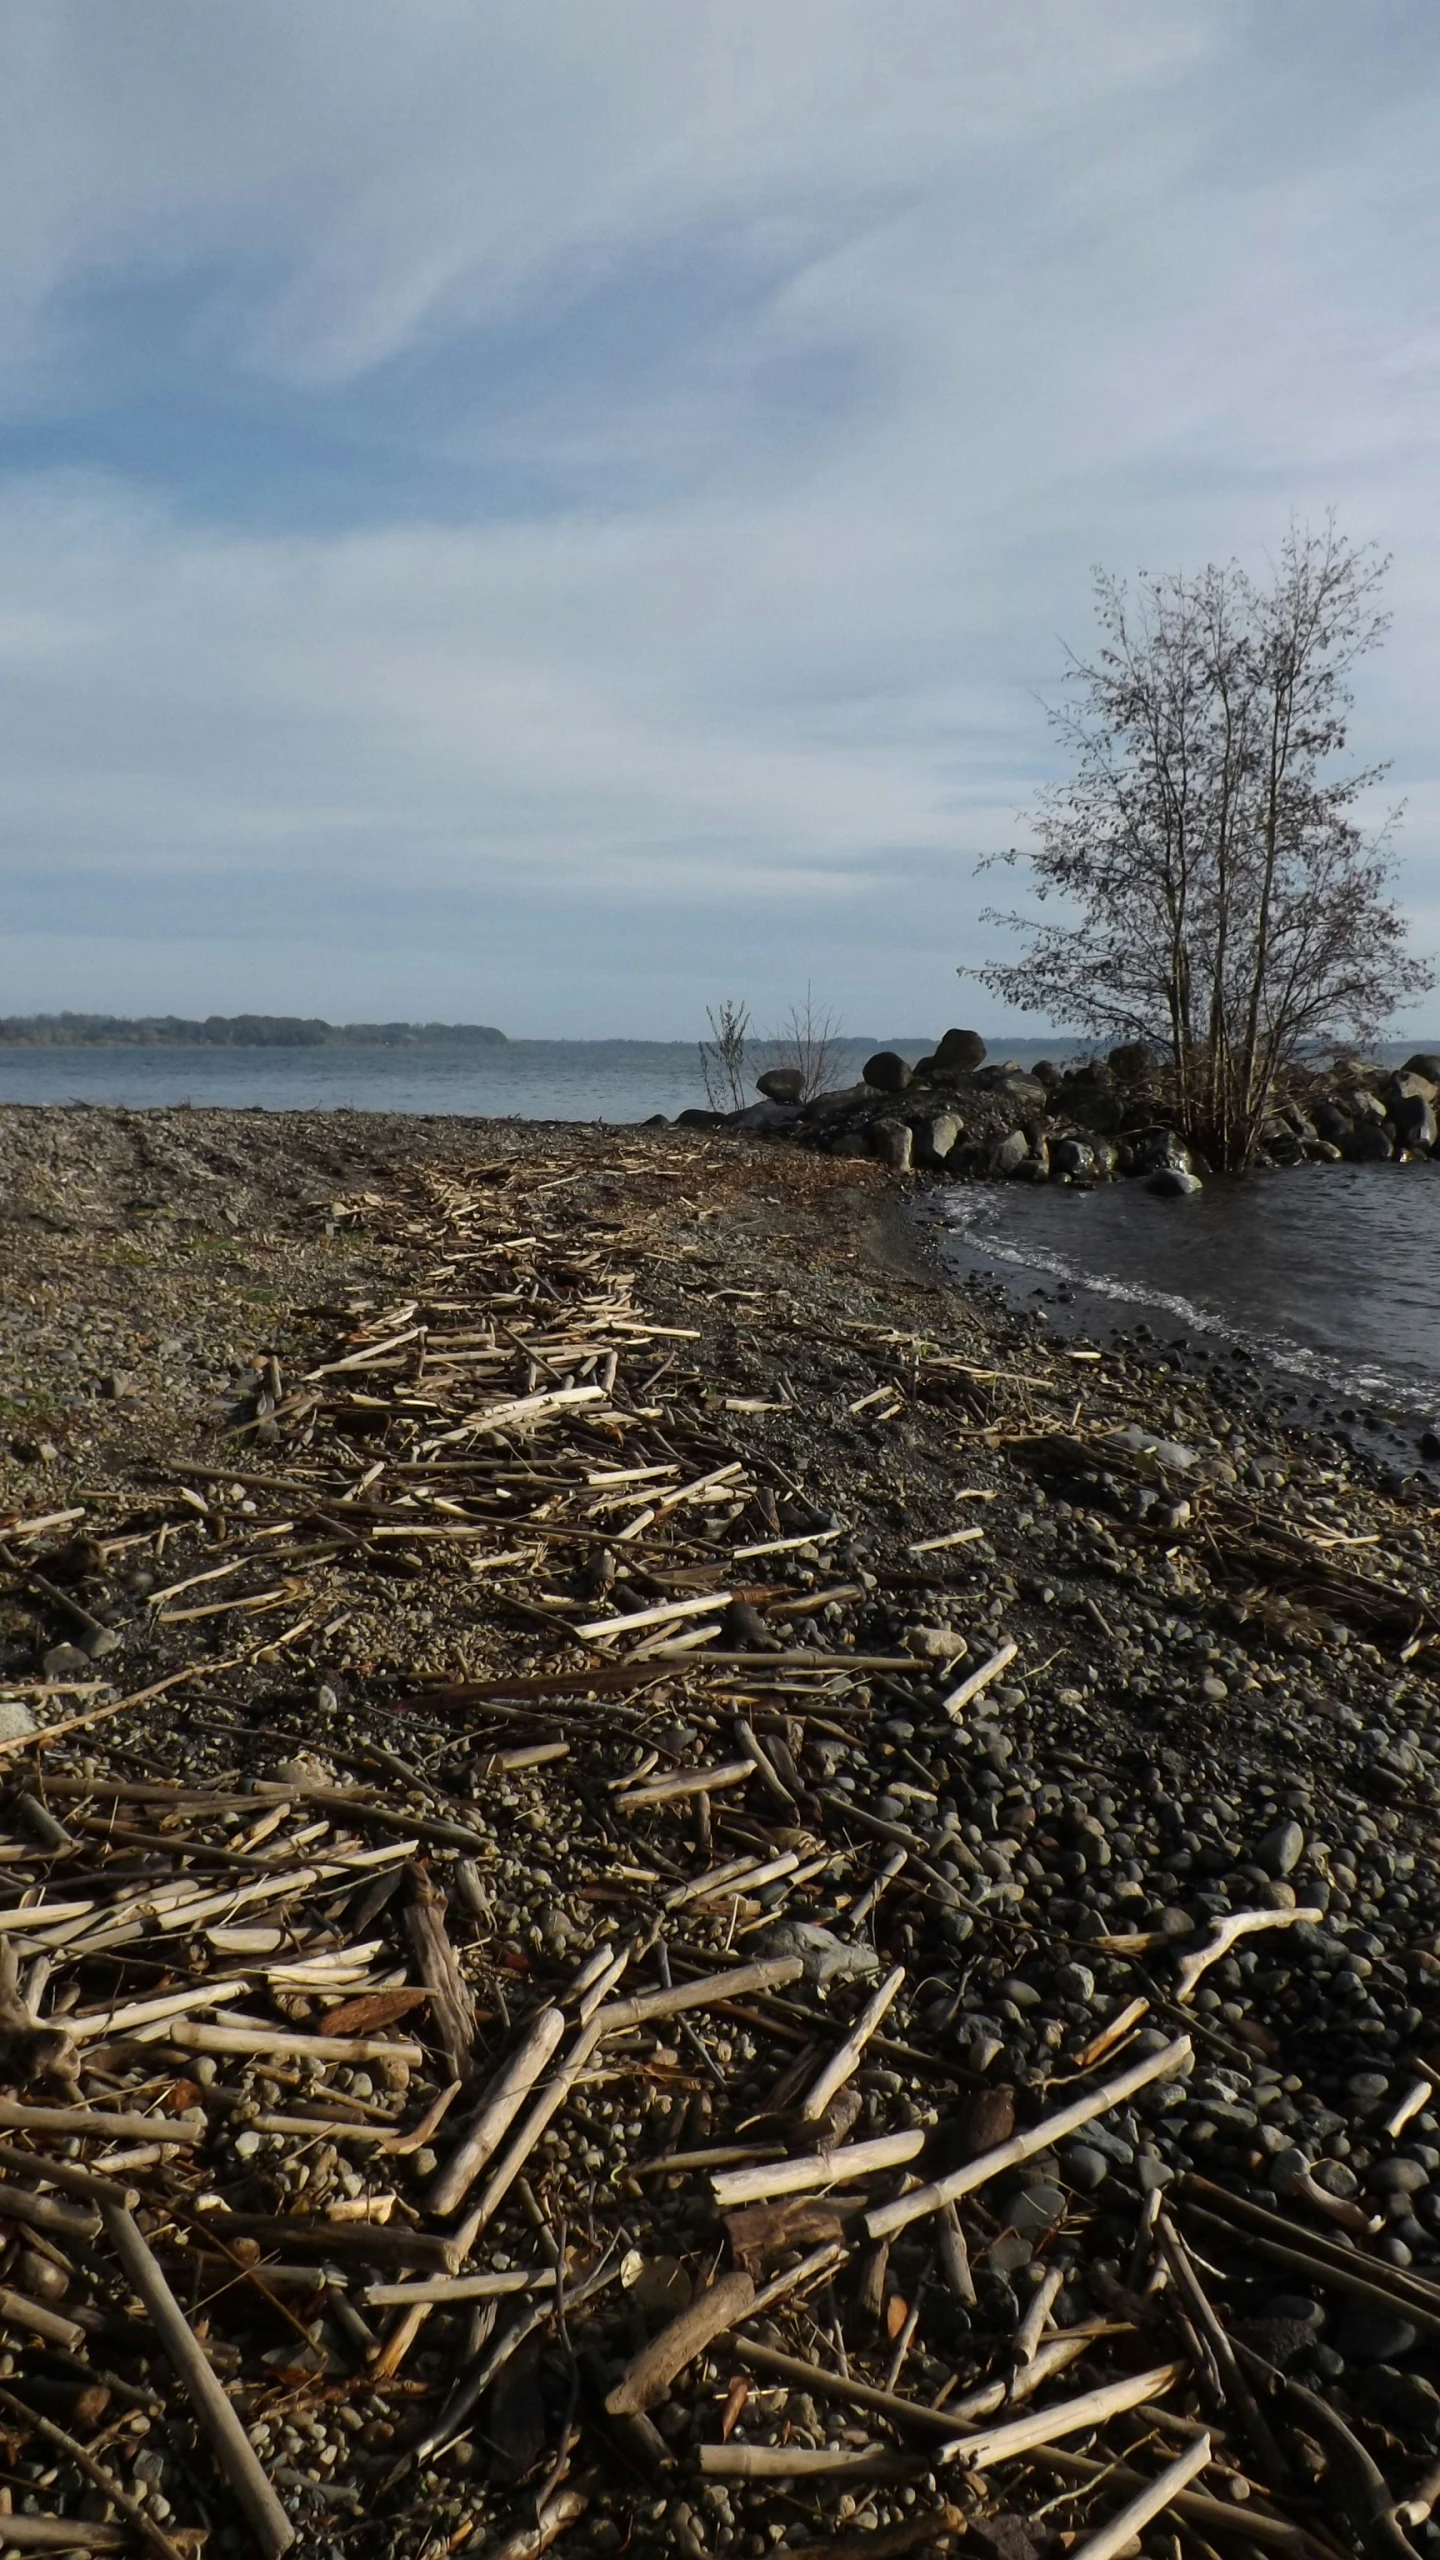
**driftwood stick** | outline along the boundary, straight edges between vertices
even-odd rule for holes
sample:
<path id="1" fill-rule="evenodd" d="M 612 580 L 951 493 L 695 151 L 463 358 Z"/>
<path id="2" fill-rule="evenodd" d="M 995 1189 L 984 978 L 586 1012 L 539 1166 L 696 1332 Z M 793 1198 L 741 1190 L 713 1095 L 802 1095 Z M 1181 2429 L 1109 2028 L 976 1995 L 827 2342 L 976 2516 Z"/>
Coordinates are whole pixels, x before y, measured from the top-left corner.
<path id="1" fill-rule="evenodd" d="M 1189 2253 L 1171 2218 L 1162 2211 L 1157 2218 L 1158 2235 L 1173 2279 L 1211 2353 L 1220 2376 L 1222 2395 L 1233 2402 L 1270 2488 L 1283 2492 L 1292 2485 L 1283 2454 L 1238 2362 L 1232 2342 L 1210 2302 Z"/>
<path id="2" fill-rule="evenodd" d="M 487 2551 L 484 2560 L 535 2560 L 573 2523 L 587 2510 L 590 2501 L 588 2492 L 571 2487 L 556 2489 L 541 2507 L 535 2521 L 519 2527 Z"/>
<path id="3" fill-rule="evenodd" d="M 629 1812 L 744 1784 L 755 1772 L 755 1762 L 747 1759 L 671 1773 L 615 1795 L 614 1802 L 618 1810 Z"/>
<path id="4" fill-rule="evenodd" d="M 200 2350 L 166 2278 L 132 2216 L 118 2207 L 105 2212 L 105 2232 L 126 2276 L 143 2303 L 266 2559 L 277 2560 L 295 2540 L 295 2530 L 278 2500 L 227 2395 Z"/>
<path id="5" fill-rule="evenodd" d="M 473 2073 L 478 2022 L 474 2000 L 446 1929 L 447 1896 L 420 1867 L 412 1871 L 412 1903 L 404 1918 L 421 1978 L 431 1991 L 431 2015 L 453 2075 L 463 2083 Z"/>
<path id="6" fill-rule="evenodd" d="M 1027 2453 L 1070 2434 L 1096 2426 L 1148 2399 L 1164 2397 L 1185 2369 L 1174 2362 L 1076 2396 L 1073 2400 L 1033 2412 L 1029 2417 L 959 2439 L 937 2456 L 940 2461 L 960 2460 L 977 2469 Z"/>
<path id="7" fill-rule="evenodd" d="M 1235 2353 L 1253 2374 L 1267 2382 L 1278 2380 L 1285 2398 L 1311 2431 L 1328 2444 L 1327 2485 L 1333 2473 L 1334 2488 L 1361 2543 L 1372 2560 L 1416 2560 L 1415 2549 L 1406 2536 L 1393 2494 L 1373 2459 L 1342 2417 L 1321 2396 L 1287 2376 L 1279 2376 L 1262 2358 L 1236 2340 Z"/>
<path id="8" fill-rule="evenodd" d="M 803 1960 L 798 1957 L 780 1957 L 741 1966 L 604 2005 L 591 2022 L 601 2035 L 693 2009 L 709 2007 L 784 1987 L 803 1975 Z"/>
<path id="9" fill-rule="evenodd" d="M 830 2101 L 856 2070 L 865 2046 L 883 2020 L 904 1982 L 905 1968 L 896 1966 L 870 2000 L 849 2035 L 821 2072 L 803 2101 L 800 2111 L 802 2122 L 813 2122 L 823 2115 Z"/>
<path id="10" fill-rule="evenodd" d="M 781 2272 L 757 2292 L 750 2306 L 749 2317 L 757 2316 L 800 2286 L 837 2267 L 847 2254 L 843 2243 L 832 2242 L 821 2245 L 791 2268 Z"/>
<path id="11" fill-rule="evenodd" d="M 1065 2283 L 1065 2269 L 1053 2266 L 1045 2274 L 1035 2291 L 1017 2330 L 1014 2345 L 1014 2360 L 1017 2366 L 1027 2365 L 1034 2359 L 1042 2333 L 1055 2301 Z"/>
<path id="12" fill-rule="evenodd" d="M 1015 1641 L 1008 1641 L 947 1695 L 943 1702 L 945 1712 L 958 1722 L 967 1706 L 991 1684 L 1016 1656 L 1019 1648 Z"/>
<path id="13" fill-rule="evenodd" d="M 567 2031 L 563 2011 L 554 2006 L 541 2010 L 510 2059 L 489 2084 L 456 2149 L 433 2179 L 426 2202 L 434 2213 L 445 2214 L 454 2211 L 496 2147 Z"/>
<path id="14" fill-rule="evenodd" d="M 711 2178 L 716 2206 L 722 2210 L 864 2177 L 908 2162 L 922 2150 L 928 2137 L 925 2128 L 915 2128 L 832 2150 L 760 2166 L 723 2172 Z"/>
<path id="15" fill-rule="evenodd" d="M 17 2422 L 65 2455 L 104 2495 L 135 2533 L 163 2560 L 183 2560 L 178 2547 L 146 2511 L 83 2445 L 58 2425 L 1 2387 L 0 2406 Z M 0 2537 L 9 2542 L 11 2518 L 0 2520 Z"/>
<path id="16" fill-rule="evenodd" d="M 1187 2489 L 1178 2494 L 1172 2502 L 1177 2515 L 1209 2538 L 1220 2532 L 1241 2533 L 1243 2542 L 1294 2556 L 1294 2560 L 1335 2560 L 1332 2545 L 1317 2540 L 1302 2527 L 1249 2499 L 1242 2507 Z M 1035 2448 L 1031 2458 L 1038 2466 L 1087 2488 L 1103 2478 L 1107 2485 L 1138 2488 L 1146 2485 L 1142 2475 L 1130 2468 L 1054 2446 Z"/>
<path id="17" fill-rule="evenodd" d="M 887 2237 L 921 2216 L 933 2212 L 1071 2134 L 1159 2078 L 1172 2076 L 1187 2067 L 1193 2051 L 1189 2035 L 1182 2035 L 1076 2101 L 946 2176 L 869 2214 L 866 2227 L 872 2239 Z"/>
<path id="18" fill-rule="evenodd" d="M 704 2477 L 747 2480 L 778 2480 L 857 2479 L 902 2482 L 916 2477 L 926 2466 L 925 2455 L 906 2456 L 881 2443 L 848 2450 L 731 2444 L 703 2444 L 700 2449 L 700 2469 Z"/>
<path id="19" fill-rule="evenodd" d="M 734 2272 L 709 2286 L 678 2314 L 641 2351 L 606 2398 L 606 2409 L 612 2416 L 628 2416 L 647 2411 L 663 2399 L 676 2376 L 719 2335 L 752 2307 L 755 2293 L 754 2281 L 745 2272 Z"/>
<path id="20" fill-rule="evenodd" d="M 936 2409 L 855 2378 L 843 2375 L 772 2348 L 737 2331 L 728 2341 L 729 2349 L 741 2363 L 758 2372 L 768 2374 L 811 2393 L 871 2412 L 897 2425 L 934 2439 L 950 2440 L 965 2432 L 965 2420 L 960 2414 Z"/>
<path id="21" fill-rule="evenodd" d="M 400 2061 L 417 2070 L 424 2064 L 424 2048 L 407 2039 L 349 2038 L 275 2029 L 260 2023 L 211 2025 L 183 2019 L 164 2036 L 167 2043 L 186 2051 L 240 2054 L 273 2054 L 281 2057 L 304 2056 L 316 2059 L 365 2064 L 380 2061 Z"/>
<path id="22" fill-rule="evenodd" d="M 37 2152 L 28 2152 L 0 2142 L 0 2170 L 16 2171 L 39 2178 L 41 2182 L 99 2205 L 122 2204 L 132 2210 L 140 2200 L 139 2191 L 84 2168 L 79 2164 Z"/>
<path id="23" fill-rule="evenodd" d="M 1130 2541 L 1141 2534 L 1145 2526 L 1166 2509 L 1195 2476 L 1203 2470 L 1212 2458 L 1210 2435 L 1202 2434 L 1127 2502 L 1107 2524 L 1094 2533 L 1084 2537 L 1073 2547 L 1072 2560 L 1114 2560 Z"/>
<path id="24" fill-rule="evenodd" d="M 1204 1972 L 1223 1957 L 1240 1938 L 1251 1933 L 1307 1922 L 1319 1925 L 1325 1915 L 1315 1907 L 1297 1907 L 1283 1910 L 1241 1911 L 1216 1920 L 1211 1941 L 1183 1958 L 1176 1979 L 1175 1998 L 1182 2003 L 1189 1999 Z"/>
<path id="25" fill-rule="evenodd" d="M 1235 2220 L 1201 2209 L 1186 2198 L 1187 2213 L 1196 2222 L 1308 2278 L 1312 2282 L 1338 2290 L 1372 2306 L 1392 2313 L 1398 2310 L 1423 2333 L 1440 2338 L 1440 2309 L 1405 2282 L 1408 2271 L 1393 2269 L 1306 2231 L 1302 2244 L 1274 2239 L 1265 2229 L 1251 2229 L 1237 2216 Z"/>
<path id="26" fill-rule="evenodd" d="M 123 2550 L 128 2536 L 124 2526 L 71 2517 L 15 2515 L 4 2517 L 4 2548 L 22 2552 L 45 2552 L 67 2555 L 83 2552 L 107 2552 Z"/>
<path id="27" fill-rule="evenodd" d="M 942 2207 L 937 2218 L 939 2226 L 938 2243 L 941 2266 L 951 2293 L 963 2304 L 973 2307 L 977 2297 L 967 2244 L 956 2206 L 950 2201 Z"/>
<path id="28" fill-rule="evenodd" d="M 83 2328 L 57 2310 L 7 2286 L 0 2285 L 0 2325 L 41 2339 L 48 2344 L 76 2354 L 84 2347 L 86 2334 Z"/>
<path id="29" fill-rule="evenodd" d="M 489 2176 L 478 2202 L 454 2236 L 452 2272 L 457 2272 L 477 2233 L 489 2221 L 555 2114 L 563 2104 L 598 2045 L 604 2032 L 601 2021 L 606 2014 L 603 2010 L 577 2032 L 567 2056 L 548 2081 L 542 2082 L 537 2097 Z"/>

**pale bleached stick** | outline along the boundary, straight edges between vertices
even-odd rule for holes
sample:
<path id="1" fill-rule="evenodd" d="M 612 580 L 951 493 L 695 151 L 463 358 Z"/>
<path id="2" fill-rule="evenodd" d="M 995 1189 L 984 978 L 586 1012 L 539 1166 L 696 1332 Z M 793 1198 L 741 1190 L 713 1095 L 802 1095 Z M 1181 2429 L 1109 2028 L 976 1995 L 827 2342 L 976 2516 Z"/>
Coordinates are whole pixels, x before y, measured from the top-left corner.
<path id="1" fill-rule="evenodd" d="M 825 2479 L 910 2480 L 939 2455 L 903 2455 L 883 2443 L 843 2449 L 731 2444 L 706 2443 L 700 2447 L 700 2470 L 704 2477 L 748 2480 Z"/>
<path id="2" fill-rule="evenodd" d="M 604 2034 L 696 2008 L 703 2008 L 785 1987 L 803 1975 L 804 1961 L 797 1956 L 768 1959 L 610 2003 L 597 2012 L 591 2023 Z"/>
<path id="3" fill-rule="evenodd" d="M 941 2450 L 936 2458 L 941 2461 L 960 2460 L 979 2470 L 1031 2451 L 1069 2435 L 1093 2427 L 1145 2401 L 1162 2398 L 1186 2368 L 1174 2362 L 1076 2396 L 1073 2400 L 1036 2411 L 1027 2417 L 962 2438 Z"/>
<path id="4" fill-rule="evenodd" d="M 672 1773 L 616 1795 L 614 1800 L 618 1810 L 628 1811 L 641 1809 L 742 1784 L 754 1774 L 755 1762 L 747 1759 Z"/>
<path id="5" fill-rule="evenodd" d="M 1065 2333 L 1041 2342 L 1031 2360 L 1016 2373 L 1005 2396 L 1010 2406 L 1015 2407 L 1030 2399 L 1043 2383 L 1078 2360 L 1094 2343 L 1096 2332 L 1092 2329 L 1080 2334 Z"/>
<path id="6" fill-rule="evenodd" d="M 276 2496 L 230 2400 L 197 2343 L 164 2274 L 132 2216 L 122 2208 L 105 2211 L 106 2234 L 130 2285 L 141 2299 L 266 2559 L 277 2560 L 294 2542 L 295 2530 Z"/>
<path id="7" fill-rule="evenodd" d="M 190 2147 L 205 2141 L 209 2131 L 208 2120 L 198 2108 L 169 2119 L 134 2113 L 100 2111 L 80 2106 L 58 2107 L 31 2106 L 11 2099 L 0 2099 L 0 2128 L 113 2141 L 152 2141 L 175 2147 Z"/>
<path id="8" fill-rule="evenodd" d="M 601 1639 L 625 1632 L 709 1612 L 727 1606 L 733 1595 L 723 1589 L 682 1600 L 656 1605 L 615 1617 L 581 1623 L 573 1631 L 575 1637 L 588 1640 Z"/>
<path id="9" fill-rule="evenodd" d="M 957 1721 L 966 1707 L 992 1683 L 1018 1654 L 1018 1644 L 1012 1640 L 1005 1643 L 980 1667 L 946 1696 L 943 1702 L 945 1711 Z"/>
<path id="10" fill-rule="evenodd" d="M 472 2275 L 427 2278 L 412 2282 L 377 2283 L 366 2287 L 362 2298 L 368 2307 L 431 2305 L 488 2298 L 533 2291 L 555 2290 L 555 2269 L 547 2265 L 541 2269 L 527 2268 L 477 2273 Z"/>
<path id="11" fill-rule="evenodd" d="M 758 2317 L 780 2299 L 838 2265 L 848 2255 L 842 2242 L 824 2243 L 795 2265 L 776 2276 L 756 2293 L 747 2317 Z"/>
<path id="12" fill-rule="evenodd" d="M 1384 2131 L 1389 2138 L 1396 2138 L 1413 2116 L 1427 2105 L 1433 2093 L 1433 2083 L 1427 2079 L 1414 2080 L 1409 2089 L 1386 2121 Z"/>
<path id="13" fill-rule="evenodd" d="M 1053 2266 L 1045 2275 L 1035 2291 L 1017 2330 L 1014 2346 L 1014 2359 L 1017 2366 L 1027 2365 L 1034 2357 L 1049 2314 L 1065 2280 L 1065 2269 Z"/>
<path id="14" fill-rule="evenodd" d="M 1252 1933 L 1306 1922 L 1319 1925 L 1325 1915 L 1318 1909 L 1310 1906 L 1282 1910 L 1246 1911 L 1230 1914 L 1215 1921 L 1213 1937 L 1206 1945 L 1185 1957 L 1177 1973 L 1175 1994 L 1177 2001 L 1184 2002 L 1190 1997 L 1203 1973 L 1224 1956 L 1241 1937 Z"/>
<path id="15" fill-rule="evenodd" d="M 812 2122 L 822 2116 L 831 2100 L 857 2068 L 865 2046 L 886 2015 L 905 1979 L 904 1966 L 896 1966 L 869 2002 L 849 2035 L 820 2073 L 804 2100 L 800 2110 L 802 2122 Z"/>
<path id="16" fill-rule="evenodd" d="M 1204 2432 L 1094 2534 L 1084 2537 L 1073 2547 L 1072 2560 L 1111 2560 L 1157 2516 L 1212 2459 L 1210 2434 Z"/>
<path id="17" fill-rule="evenodd" d="M 1190 2036 L 1182 2035 L 1076 2101 L 940 2179 L 868 2214 L 865 2226 L 871 2240 L 886 2238 L 918 2218 L 935 2211 L 1093 2121 L 1153 2081 L 1182 2071 L 1192 2057 Z"/>
<path id="18" fill-rule="evenodd" d="M 928 2136 L 924 2128 L 918 2128 L 771 2164 L 717 2174 L 711 2181 L 715 2204 L 722 2210 L 844 2182 L 906 2163 L 922 2149 Z"/>
<path id="19" fill-rule="evenodd" d="M 426 2200 L 430 2210 L 441 2215 L 453 2211 L 498 2145 L 523 2102 L 565 2035 L 566 2021 L 561 2009 L 551 2006 L 540 2012 L 510 2059 L 490 2083 L 457 2148 L 434 2177 Z"/>
<path id="20" fill-rule="evenodd" d="M 567 2055 L 548 2081 L 542 2082 L 537 2096 L 491 2173 L 479 2199 L 453 2237 L 450 2247 L 451 2271 L 457 2273 L 476 2236 L 497 2209 L 551 2120 L 565 2101 L 606 2031 L 602 2024 L 604 2010 L 578 2030 Z"/>
<path id="21" fill-rule="evenodd" d="M 214 2025 L 182 2019 L 163 2041 L 186 2050 L 213 2053 L 294 2055 L 350 2063 L 400 2061 L 417 2070 L 425 2060 L 423 2048 L 411 2040 L 332 2037 L 271 2028 L 264 2024 Z"/>

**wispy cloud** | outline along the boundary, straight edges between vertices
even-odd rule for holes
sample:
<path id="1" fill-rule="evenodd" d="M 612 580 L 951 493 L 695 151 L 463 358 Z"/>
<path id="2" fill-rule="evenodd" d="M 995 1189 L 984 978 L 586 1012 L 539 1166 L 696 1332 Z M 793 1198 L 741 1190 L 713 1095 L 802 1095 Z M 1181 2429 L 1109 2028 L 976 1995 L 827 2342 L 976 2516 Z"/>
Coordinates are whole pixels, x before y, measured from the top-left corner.
<path id="1" fill-rule="evenodd" d="M 0 748 L 10 922 L 0 1003 L 465 1013 L 531 1030 L 692 1032 L 705 995 L 732 984 L 775 1013 L 808 978 L 859 1027 L 936 1026 L 957 1007 L 953 965 L 977 950 L 975 854 L 1008 840 L 1051 751 L 1038 698 L 1086 627 L 1088 569 L 1256 552 L 1298 511 L 1327 506 L 1396 550 L 1396 632 L 1362 699 L 1366 751 L 1392 752 L 1412 803 L 1404 882 L 1425 939 L 1440 939 L 1436 685 L 1436 50 L 1429 18 L 1405 0 L 1360 26 L 1342 0 L 1035 1 L 1003 14 L 972 0 L 795 0 L 782 12 L 741 0 L 518 0 L 478 12 L 455 0 L 168 5 L 0 1 Z"/>

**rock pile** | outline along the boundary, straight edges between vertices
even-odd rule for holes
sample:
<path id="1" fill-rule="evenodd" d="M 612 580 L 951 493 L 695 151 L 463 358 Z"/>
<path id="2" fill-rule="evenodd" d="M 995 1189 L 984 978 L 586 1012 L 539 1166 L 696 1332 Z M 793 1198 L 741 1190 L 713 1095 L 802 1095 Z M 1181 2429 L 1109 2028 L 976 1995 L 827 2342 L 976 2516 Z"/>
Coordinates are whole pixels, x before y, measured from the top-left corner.
<path id="1" fill-rule="evenodd" d="M 941 1172 L 950 1180 L 997 1178 L 1086 1186 L 1124 1176 L 1142 1177 L 1159 1196 L 1184 1197 L 1199 1191 L 1208 1168 L 1165 1121 L 1167 1098 L 1159 1060 L 1141 1044 L 1125 1044 L 1074 1067 L 987 1061 L 985 1042 L 973 1031 L 952 1028 L 929 1054 L 911 1064 L 895 1051 L 879 1051 L 866 1061 L 858 1084 L 805 1098 L 799 1070 L 775 1069 L 756 1080 L 762 1101 L 728 1114 L 695 1110 L 681 1114 L 681 1125 L 782 1137 L 838 1155 L 873 1156 L 891 1170 Z M 1258 1165 L 1412 1160 L 1440 1152 L 1440 1057 L 1420 1053 L 1397 1072 L 1351 1062 L 1322 1077 L 1297 1079 L 1297 1092 L 1278 1102 L 1263 1126 Z"/>

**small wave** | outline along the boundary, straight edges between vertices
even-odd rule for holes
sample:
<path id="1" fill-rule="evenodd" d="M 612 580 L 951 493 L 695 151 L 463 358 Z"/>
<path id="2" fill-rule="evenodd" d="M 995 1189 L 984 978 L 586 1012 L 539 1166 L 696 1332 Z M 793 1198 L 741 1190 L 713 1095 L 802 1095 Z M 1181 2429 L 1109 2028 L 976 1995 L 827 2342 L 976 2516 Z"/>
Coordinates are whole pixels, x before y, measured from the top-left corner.
<path id="1" fill-rule="evenodd" d="M 1424 1419 L 1435 1409 L 1435 1390 L 1362 1354 L 1352 1363 L 1319 1349 L 1284 1330 L 1243 1328 L 1221 1311 L 1139 1275 L 1104 1270 L 1044 1242 L 1006 1231 L 1004 1197 L 976 1190 L 946 1201 L 941 1217 L 947 1236 L 1017 1273 L 1044 1276 L 1106 1309 L 1157 1312 L 1172 1318 L 1187 1331 L 1241 1347 L 1266 1366 L 1298 1380 L 1325 1398 L 1383 1406 Z M 1072 1319 L 1087 1312 L 1079 1306 L 1061 1311 Z"/>

